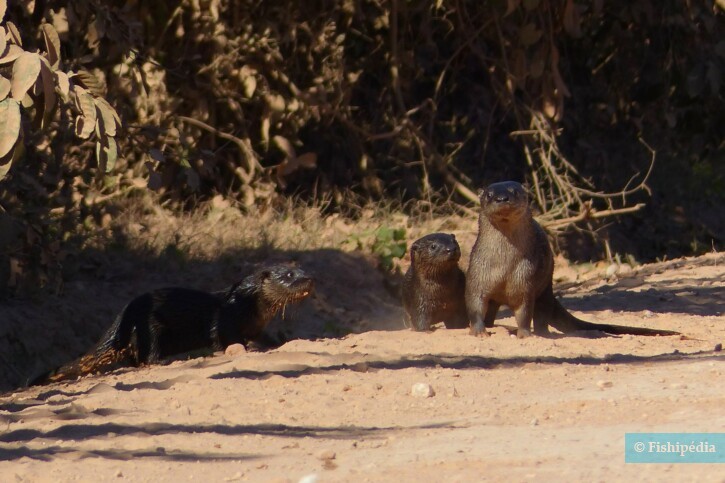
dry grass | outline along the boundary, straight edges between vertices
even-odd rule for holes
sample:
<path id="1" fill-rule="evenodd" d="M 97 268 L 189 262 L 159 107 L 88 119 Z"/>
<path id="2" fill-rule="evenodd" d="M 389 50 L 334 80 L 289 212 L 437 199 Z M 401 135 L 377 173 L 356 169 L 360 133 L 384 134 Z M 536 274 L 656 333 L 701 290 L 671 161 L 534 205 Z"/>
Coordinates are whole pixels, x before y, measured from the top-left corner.
<path id="1" fill-rule="evenodd" d="M 212 261 L 224 253 L 243 251 L 258 251 L 262 254 L 271 251 L 303 251 L 331 248 L 347 252 L 358 250 L 366 251 L 369 247 L 366 243 L 381 226 L 405 230 L 408 244 L 423 235 L 437 231 L 454 233 L 461 238 L 464 246 L 471 244 L 475 238 L 475 219 L 466 216 L 434 214 L 423 210 L 412 210 L 415 214 L 407 215 L 392 203 L 372 203 L 357 207 L 345 215 L 339 213 L 325 214 L 325 204 L 317 203 L 309 204 L 287 199 L 278 207 L 267 206 L 251 209 L 218 196 L 190 211 L 160 205 L 152 194 L 121 200 L 117 207 L 118 215 L 107 220 L 103 229 L 84 243 L 86 247 L 91 246 L 102 251 L 115 242 L 127 250 L 159 256 L 171 248 L 188 260 Z"/>

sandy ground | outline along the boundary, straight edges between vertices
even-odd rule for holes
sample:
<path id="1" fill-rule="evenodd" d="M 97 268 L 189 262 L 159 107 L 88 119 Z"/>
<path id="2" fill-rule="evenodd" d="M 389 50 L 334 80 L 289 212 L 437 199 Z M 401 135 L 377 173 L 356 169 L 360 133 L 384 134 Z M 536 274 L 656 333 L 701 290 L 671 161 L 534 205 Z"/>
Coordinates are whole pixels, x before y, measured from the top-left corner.
<path id="1" fill-rule="evenodd" d="M 725 354 L 715 349 L 725 340 L 725 255 L 715 254 L 651 265 L 608 280 L 601 277 L 557 286 L 564 305 L 591 321 L 676 329 L 689 337 L 564 337 L 515 339 L 505 327 L 515 325 L 511 318 L 501 318 L 489 339 L 472 338 L 465 330 L 436 330 L 431 333 L 416 333 L 368 320 L 358 321 L 363 330 L 340 337 L 295 340 L 267 353 L 247 352 L 172 362 L 168 365 L 122 370 L 73 382 L 10 392 L 0 397 L 0 480 L 44 482 L 87 481 L 307 481 L 676 481 L 725 482 L 725 466 L 712 464 L 624 464 L 624 435 L 628 432 L 725 432 Z M 319 297 L 300 309 L 304 313 L 318 313 L 336 299 L 336 287 L 320 285 Z M 435 394 L 428 397 L 413 396 L 410 389 L 417 383 L 429 384 Z"/>

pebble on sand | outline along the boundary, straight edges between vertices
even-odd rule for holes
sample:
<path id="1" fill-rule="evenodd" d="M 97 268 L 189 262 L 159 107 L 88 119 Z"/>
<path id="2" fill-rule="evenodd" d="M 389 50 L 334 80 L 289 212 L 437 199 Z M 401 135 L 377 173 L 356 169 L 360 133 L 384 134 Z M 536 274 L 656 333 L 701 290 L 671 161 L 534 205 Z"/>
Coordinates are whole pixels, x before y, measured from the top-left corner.
<path id="1" fill-rule="evenodd" d="M 425 383 L 417 383 L 412 386 L 411 391 L 411 395 L 415 397 L 424 398 L 431 397 L 435 396 L 435 392 L 433 388 L 429 384 Z"/>
<path id="2" fill-rule="evenodd" d="M 246 352 L 246 348 L 241 344 L 230 344 L 225 350 L 225 355 L 230 356 L 235 356 Z"/>

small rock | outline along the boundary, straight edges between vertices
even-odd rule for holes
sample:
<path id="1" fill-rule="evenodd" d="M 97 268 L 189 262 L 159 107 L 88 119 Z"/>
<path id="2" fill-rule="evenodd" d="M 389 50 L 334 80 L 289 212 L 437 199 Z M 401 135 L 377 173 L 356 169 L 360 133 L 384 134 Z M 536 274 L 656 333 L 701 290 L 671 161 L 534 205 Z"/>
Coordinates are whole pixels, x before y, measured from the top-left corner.
<path id="1" fill-rule="evenodd" d="M 324 450 L 319 453 L 318 452 L 317 458 L 321 460 L 332 460 L 336 458 L 336 454 L 334 451 L 327 449 L 329 450 Z"/>
<path id="2" fill-rule="evenodd" d="M 230 356 L 235 356 L 246 352 L 246 348 L 241 344 L 231 344 L 224 351 L 225 355 Z"/>
<path id="3" fill-rule="evenodd" d="M 429 384 L 425 383 L 417 383 L 412 386 L 411 391 L 411 395 L 415 397 L 426 398 L 435 396 L 435 392 Z"/>
<path id="4" fill-rule="evenodd" d="M 602 389 L 612 387 L 613 385 L 612 381 L 600 380 L 597 382 L 597 386 Z"/>
<path id="5" fill-rule="evenodd" d="M 316 483 L 319 481 L 319 477 L 317 474 L 314 473 L 306 475 L 299 479 L 298 483 Z"/>
<path id="6" fill-rule="evenodd" d="M 715 352 L 719 352 L 722 351 L 722 343 L 719 343 L 715 345 L 714 350 Z"/>
<path id="7" fill-rule="evenodd" d="M 530 425 L 533 426 L 537 426 L 539 424 L 539 420 L 537 418 L 533 418 L 530 422 Z"/>
<path id="8" fill-rule="evenodd" d="M 670 384 L 670 386 L 671 389 L 686 389 L 688 386 L 686 384 L 680 383 L 674 383 Z"/>
<path id="9" fill-rule="evenodd" d="M 119 469 L 118 469 L 115 474 L 116 477 L 119 478 L 123 477 L 123 474 L 121 470 Z"/>

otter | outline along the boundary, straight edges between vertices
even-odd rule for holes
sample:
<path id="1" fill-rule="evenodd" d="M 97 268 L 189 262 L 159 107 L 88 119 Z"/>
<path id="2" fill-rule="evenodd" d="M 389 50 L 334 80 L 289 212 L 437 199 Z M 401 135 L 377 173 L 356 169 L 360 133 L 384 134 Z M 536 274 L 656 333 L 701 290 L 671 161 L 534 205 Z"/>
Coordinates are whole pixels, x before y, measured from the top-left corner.
<path id="1" fill-rule="evenodd" d="M 175 287 L 159 289 L 140 295 L 127 304 L 93 349 L 78 359 L 51 372 L 41 375 L 29 384 L 35 385 L 61 381 L 93 373 L 106 372 L 117 367 L 157 363 L 163 358 L 199 349 L 223 350 L 233 343 L 246 344 L 260 336 L 272 317 L 288 303 L 299 302 L 313 292 L 314 282 L 302 269 L 281 264 L 261 268 L 224 290 L 212 293 L 187 288 Z"/>
<path id="2" fill-rule="evenodd" d="M 405 275 L 402 290 L 402 300 L 405 312 L 405 326 L 418 331 L 430 330 L 432 323 L 443 321 L 447 329 L 469 327 L 465 301 L 465 275 L 458 265 L 461 254 L 460 248 L 454 235 L 442 233 L 433 233 L 416 240 L 411 246 L 411 264 Z"/>
<path id="3" fill-rule="evenodd" d="M 535 335 L 545 336 L 549 334 L 549 325 L 564 333 L 586 330 L 594 330 L 612 334 L 628 334 L 648 336 L 660 336 L 680 335 L 676 331 L 592 323 L 581 320 L 570 314 L 553 295 L 553 254 L 544 230 L 534 219 L 530 210 L 528 196 L 522 185 L 516 182 L 508 181 L 492 184 L 480 193 L 479 233 L 471 253 L 466 282 L 465 298 L 473 335 L 489 336 L 484 327 L 492 327 L 500 305 L 506 305 L 513 311 L 517 324 L 517 336 L 521 339 L 530 335 L 532 320 Z"/>

